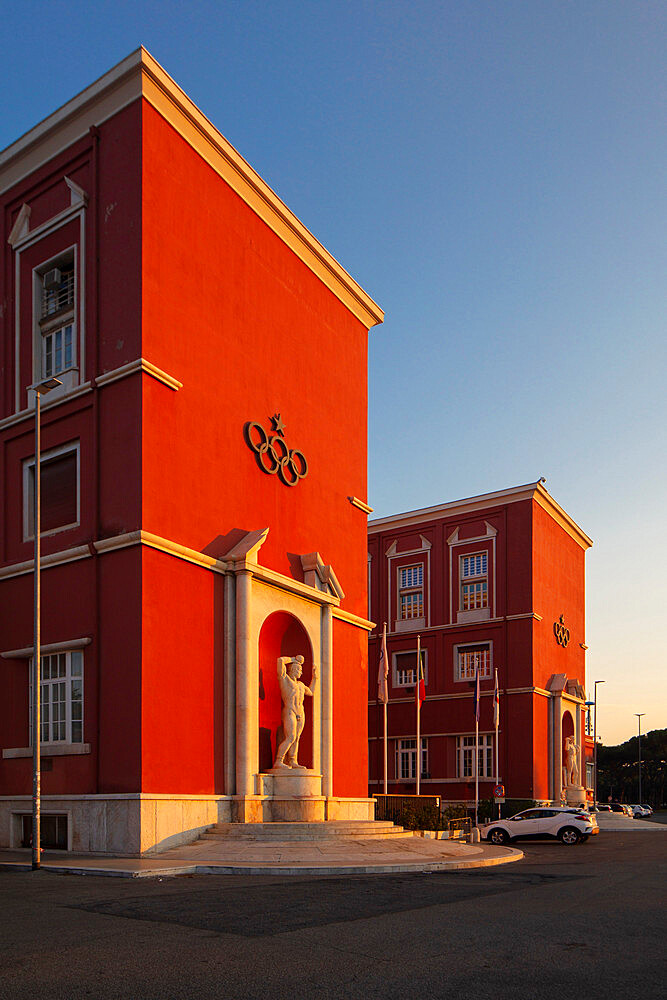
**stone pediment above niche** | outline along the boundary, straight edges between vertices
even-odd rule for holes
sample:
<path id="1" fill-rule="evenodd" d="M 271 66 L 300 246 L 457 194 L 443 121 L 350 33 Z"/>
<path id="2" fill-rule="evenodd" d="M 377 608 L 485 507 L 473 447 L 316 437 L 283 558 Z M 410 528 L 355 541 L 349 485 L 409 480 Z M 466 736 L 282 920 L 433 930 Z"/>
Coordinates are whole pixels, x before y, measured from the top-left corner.
<path id="1" fill-rule="evenodd" d="M 318 552 L 301 555 L 300 559 L 304 573 L 304 582 L 309 586 L 342 600 L 345 595 L 331 565 L 325 564 Z"/>

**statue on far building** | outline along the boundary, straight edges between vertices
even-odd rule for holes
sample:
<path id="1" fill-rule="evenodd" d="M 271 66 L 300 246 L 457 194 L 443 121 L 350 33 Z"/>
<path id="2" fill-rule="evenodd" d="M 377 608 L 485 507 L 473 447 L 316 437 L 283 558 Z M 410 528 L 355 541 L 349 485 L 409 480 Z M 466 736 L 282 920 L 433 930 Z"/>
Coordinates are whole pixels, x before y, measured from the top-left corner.
<path id="1" fill-rule="evenodd" d="M 571 786 L 579 784 L 579 777 L 577 761 L 579 749 L 573 736 L 567 736 L 565 740 L 566 763 L 567 783 Z"/>
<path id="2" fill-rule="evenodd" d="M 274 769 L 285 769 L 308 770 L 303 766 L 298 764 L 298 748 L 305 721 L 304 699 L 306 695 L 313 697 L 317 681 L 317 666 L 313 664 L 310 688 L 300 680 L 304 659 L 303 655 L 292 657 L 279 657 L 277 661 L 277 669 L 283 705 L 282 712 L 283 739 L 277 749 L 274 765 Z"/>

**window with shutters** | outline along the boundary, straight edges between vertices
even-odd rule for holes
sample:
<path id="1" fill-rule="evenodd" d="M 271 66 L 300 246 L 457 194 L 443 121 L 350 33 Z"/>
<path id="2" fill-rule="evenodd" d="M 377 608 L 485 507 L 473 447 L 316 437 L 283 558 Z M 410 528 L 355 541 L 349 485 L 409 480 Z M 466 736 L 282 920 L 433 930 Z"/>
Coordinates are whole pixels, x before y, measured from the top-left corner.
<path id="1" fill-rule="evenodd" d="M 470 611 L 488 608 L 487 551 L 471 554 L 467 554 L 460 557 L 460 584 L 461 590 L 460 605 L 461 611 Z"/>
<path id="2" fill-rule="evenodd" d="M 492 643 L 478 643 L 474 644 L 457 645 L 454 647 L 455 661 L 455 681 L 474 681 L 478 673 L 481 678 L 490 678 L 492 674 Z"/>
<path id="3" fill-rule="evenodd" d="M 80 521 L 80 504 L 79 443 L 75 442 L 47 452 L 42 453 L 40 462 L 41 474 L 41 536 L 76 527 Z M 34 458 L 23 462 L 23 528 L 24 542 L 34 538 L 34 512 L 35 464 Z"/>

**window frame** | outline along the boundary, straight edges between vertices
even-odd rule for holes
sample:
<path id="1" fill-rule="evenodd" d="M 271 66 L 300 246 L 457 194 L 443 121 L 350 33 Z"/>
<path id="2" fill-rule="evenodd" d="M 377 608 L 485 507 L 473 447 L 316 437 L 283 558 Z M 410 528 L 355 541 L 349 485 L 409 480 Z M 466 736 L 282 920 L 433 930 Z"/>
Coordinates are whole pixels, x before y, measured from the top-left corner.
<path id="1" fill-rule="evenodd" d="M 76 520 L 58 527 L 40 531 L 40 537 L 44 538 L 66 530 L 70 530 L 80 526 L 81 520 L 81 508 L 80 441 L 76 440 L 49 450 L 40 452 L 40 469 L 46 463 L 62 455 L 76 452 Z M 34 541 L 33 509 L 34 505 L 34 483 L 35 455 L 23 460 L 22 478 L 23 482 L 23 542 Z"/>
<path id="2" fill-rule="evenodd" d="M 396 780 L 405 782 L 416 781 L 416 736 L 414 737 L 398 738 L 395 742 L 395 770 Z M 428 764 L 428 738 L 421 735 L 421 768 L 420 781 L 429 775 Z M 403 763 L 407 764 L 405 770 L 410 773 L 403 775 Z"/>
<path id="3" fill-rule="evenodd" d="M 480 672 L 480 680 L 487 680 L 493 678 L 493 640 L 485 640 L 478 642 L 455 643 L 453 649 L 454 659 L 453 666 L 455 683 L 470 683 L 475 681 L 475 675 L 469 676 L 461 676 L 460 654 L 466 652 L 466 650 L 473 652 L 480 647 L 486 647 L 488 651 L 488 669 L 484 672 Z"/>
<path id="4" fill-rule="evenodd" d="M 40 738 L 40 746 L 84 746 L 85 664 L 83 649 L 75 648 L 41 654 L 40 675 L 41 728 L 42 735 L 46 730 L 47 738 Z M 28 660 L 29 672 L 29 719 L 28 746 L 33 748 L 33 657 Z M 45 661 L 49 660 L 49 667 L 60 657 L 64 657 L 64 665 L 65 671 L 63 675 L 44 677 Z M 64 684 L 65 692 L 65 699 L 56 702 L 51 695 L 59 684 Z M 54 704 L 65 705 L 64 719 L 54 719 L 52 709 Z M 64 725 L 64 737 L 53 738 L 53 725 Z M 80 683 L 80 692 L 77 698 L 73 698 L 73 688 L 75 683 Z M 80 705 L 80 719 L 75 719 L 73 709 L 75 704 Z M 80 735 L 73 739 L 73 727 L 80 723 Z M 78 672 L 73 672 L 73 656 L 78 659 Z M 46 690 L 50 691 L 48 699 L 43 696 Z M 49 712 L 44 711 L 48 704 Z"/>
<path id="5" fill-rule="evenodd" d="M 410 650 L 399 650 L 391 653 L 392 663 L 392 688 L 414 688 L 416 681 L 417 653 L 415 648 Z M 428 686 L 428 649 L 421 646 L 424 668 L 424 681 L 426 686 Z M 398 667 L 398 658 L 402 656 L 414 656 L 414 666 L 407 668 Z M 410 680 L 400 679 L 398 673 L 408 673 L 408 670 L 412 675 Z"/>
<path id="6" fill-rule="evenodd" d="M 423 561 L 397 566 L 397 620 L 403 623 L 408 622 L 420 622 L 424 620 L 424 599 L 425 595 L 424 586 L 425 567 Z M 410 598 L 418 598 L 419 602 L 418 608 L 419 614 L 403 615 L 403 597 Z M 419 583 L 402 583 L 402 575 L 419 570 Z"/>
<path id="7" fill-rule="evenodd" d="M 456 735 L 456 777 L 461 780 L 474 780 L 475 776 L 473 765 L 475 750 L 475 734 L 464 734 Z M 477 739 L 478 749 L 477 755 L 478 777 L 483 780 L 493 780 L 494 776 L 493 767 L 494 763 L 493 758 L 494 749 L 493 744 L 493 734 L 488 733 L 480 734 Z M 480 770 L 480 757 L 482 765 Z"/>
<path id="8" fill-rule="evenodd" d="M 80 365 L 82 348 L 80 344 L 82 325 L 79 321 L 81 310 L 80 300 L 83 283 L 79 273 L 79 244 L 74 242 L 32 269 L 33 283 L 33 383 L 48 377 L 59 377 L 63 384 L 52 390 L 51 399 L 72 391 L 81 381 Z M 72 294 L 71 303 L 52 313 L 43 313 L 44 279 L 46 273 L 55 268 L 66 268 L 72 271 Z M 46 371 L 46 338 L 56 334 L 59 330 L 63 330 L 68 326 L 72 327 L 71 344 L 71 362 L 58 370 L 54 370 L 47 376 Z"/>
<path id="9" fill-rule="evenodd" d="M 489 553 L 487 549 L 482 549 L 477 551 L 459 554 L 459 611 L 464 613 L 486 611 L 489 607 Z M 465 588 L 484 587 L 480 592 L 483 596 L 483 603 L 466 606 Z M 484 560 L 484 572 L 464 574 L 464 561 L 469 560 L 482 559 Z"/>

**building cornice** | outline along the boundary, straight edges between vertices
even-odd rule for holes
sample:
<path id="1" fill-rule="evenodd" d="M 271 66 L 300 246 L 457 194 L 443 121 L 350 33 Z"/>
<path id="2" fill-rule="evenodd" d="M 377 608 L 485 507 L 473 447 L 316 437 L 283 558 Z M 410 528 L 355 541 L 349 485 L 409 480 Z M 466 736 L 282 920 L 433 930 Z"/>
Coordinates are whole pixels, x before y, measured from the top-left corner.
<path id="1" fill-rule="evenodd" d="M 551 496 L 540 481 L 534 483 L 429 507 L 370 520 L 368 524 L 368 533 L 370 537 L 393 529 L 398 530 L 430 520 L 449 519 L 494 507 L 529 500 L 533 500 L 547 513 L 585 550 L 592 546 L 592 540 Z"/>
<path id="2" fill-rule="evenodd" d="M 111 70 L 0 153 L 0 191 L 5 191 L 88 133 L 91 127 L 98 126 L 128 105 L 141 98 L 147 101 L 244 201 L 324 283 L 367 329 L 382 322 L 384 317 L 383 311 L 312 234 L 205 116 L 151 55 L 141 46 Z"/>

